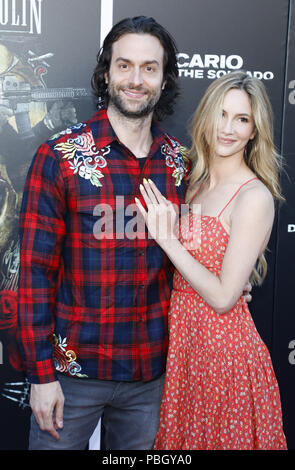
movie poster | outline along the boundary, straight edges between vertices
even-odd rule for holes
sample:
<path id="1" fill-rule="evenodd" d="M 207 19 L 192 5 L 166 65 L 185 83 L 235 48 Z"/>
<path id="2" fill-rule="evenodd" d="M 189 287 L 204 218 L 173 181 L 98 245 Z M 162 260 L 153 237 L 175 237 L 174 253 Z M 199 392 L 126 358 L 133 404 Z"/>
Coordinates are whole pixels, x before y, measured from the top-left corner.
<path id="1" fill-rule="evenodd" d="M 15 342 L 15 336 L 19 263 L 18 218 L 24 184 L 29 165 L 38 146 L 56 133 L 88 118 L 95 112 L 90 86 L 90 81 L 99 47 L 100 17 L 100 1 L 93 0 L 0 0 L 0 413 L 5 423 L 6 432 L 1 437 L 0 447 L 4 449 L 15 448 L 26 448 L 27 431 L 29 412 L 29 386 L 22 373 L 22 367 Z M 21 425 L 18 433 L 18 421 Z"/>

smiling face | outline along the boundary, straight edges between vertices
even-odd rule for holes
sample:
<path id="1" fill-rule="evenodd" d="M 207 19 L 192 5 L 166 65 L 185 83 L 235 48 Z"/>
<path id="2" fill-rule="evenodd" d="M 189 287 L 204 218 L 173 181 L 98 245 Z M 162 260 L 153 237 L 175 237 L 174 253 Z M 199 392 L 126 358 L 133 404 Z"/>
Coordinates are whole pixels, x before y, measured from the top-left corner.
<path id="1" fill-rule="evenodd" d="M 161 95 L 162 90 L 166 84 L 163 81 L 163 64 L 164 50 L 159 40 L 155 37 L 149 34 L 126 34 L 113 44 L 112 52 L 112 56 L 109 73 L 105 75 L 105 80 L 108 85 L 109 101 L 109 106 L 112 106 L 123 115 L 130 118 L 139 118 L 149 115 L 154 109 Z"/>
<path id="2" fill-rule="evenodd" d="M 250 99 L 248 95 L 244 90 L 236 89 L 230 89 L 226 94 L 223 103 L 222 110 L 222 114 L 219 121 L 217 129 L 217 141 L 215 147 L 215 152 L 218 156 L 225 157 L 234 155 L 238 155 L 243 158 L 245 148 L 249 140 L 253 139 L 255 136 L 255 127 Z"/>

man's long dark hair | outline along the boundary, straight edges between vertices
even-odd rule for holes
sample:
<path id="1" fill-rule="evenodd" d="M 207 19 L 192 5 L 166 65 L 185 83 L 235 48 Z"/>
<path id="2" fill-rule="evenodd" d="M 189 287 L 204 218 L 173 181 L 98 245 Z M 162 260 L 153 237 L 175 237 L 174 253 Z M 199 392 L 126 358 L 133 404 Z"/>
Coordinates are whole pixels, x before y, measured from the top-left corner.
<path id="1" fill-rule="evenodd" d="M 164 70 L 163 76 L 166 81 L 166 85 L 156 106 L 154 111 L 154 115 L 157 120 L 161 120 L 166 116 L 172 114 L 175 101 L 179 94 L 178 75 L 178 69 L 176 55 L 177 51 L 175 42 L 169 33 L 159 24 L 152 18 L 141 16 L 131 18 L 127 18 L 122 20 L 113 27 L 104 40 L 103 46 L 97 55 L 97 65 L 95 69 L 91 80 L 91 84 L 97 103 L 97 107 L 107 107 L 109 98 L 105 81 L 105 74 L 109 72 L 112 54 L 112 44 L 125 34 L 135 33 L 140 34 L 149 34 L 157 38 L 160 42 L 164 50 Z"/>

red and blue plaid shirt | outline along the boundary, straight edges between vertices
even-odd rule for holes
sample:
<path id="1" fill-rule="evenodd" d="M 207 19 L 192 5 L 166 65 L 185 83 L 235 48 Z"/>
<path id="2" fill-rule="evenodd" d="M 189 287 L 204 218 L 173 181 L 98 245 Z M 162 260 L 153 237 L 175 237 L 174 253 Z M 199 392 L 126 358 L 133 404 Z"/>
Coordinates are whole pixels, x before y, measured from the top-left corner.
<path id="1" fill-rule="evenodd" d="M 110 124 L 105 110 L 101 110 L 87 122 L 78 124 L 51 139 L 39 148 L 32 162 L 26 181 L 20 217 L 21 259 L 19 293 L 18 338 L 29 381 L 33 383 L 44 383 L 56 380 L 56 370 L 72 376 L 122 381 L 151 380 L 164 372 L 168 342 L 167 315 L 172 284 L 173 267 L 161 248 L 148 235 L 134 201 L 135 196 L 141 199 L 139 186 L 144 178 L 151 178 L 163 194 L 177 206 L 184 202 L 186 166 L 179 143 L 163 132 L 155 123 L 152 127 L 153 143 L 142 170 L 137 158 L 119 141 Z"/>

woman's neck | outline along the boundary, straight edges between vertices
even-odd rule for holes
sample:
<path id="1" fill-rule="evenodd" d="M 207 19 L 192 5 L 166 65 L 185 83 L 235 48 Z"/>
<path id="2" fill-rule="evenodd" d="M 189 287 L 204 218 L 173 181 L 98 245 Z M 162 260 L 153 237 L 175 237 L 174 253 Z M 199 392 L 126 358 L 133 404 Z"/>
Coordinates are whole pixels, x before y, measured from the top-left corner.
<path id="1" fill-rule="evenodd" d="M 246 177 L 251 175 L 251 171 L 247 165 L 242 157 L 236 156 L 238 157 L 214 157 L 211 163 L 209 172 L 210 176 L 209 183 L 209 188 L 212 188 L 220 184 L 227 183 L 233 183 Z"/>

